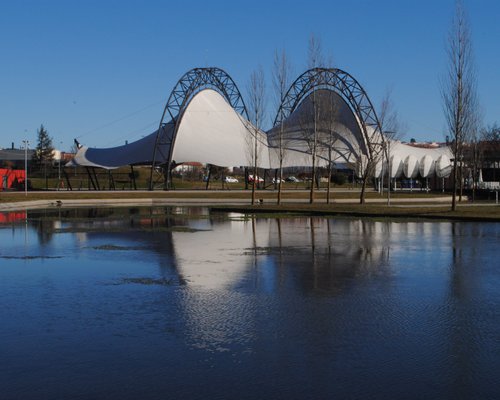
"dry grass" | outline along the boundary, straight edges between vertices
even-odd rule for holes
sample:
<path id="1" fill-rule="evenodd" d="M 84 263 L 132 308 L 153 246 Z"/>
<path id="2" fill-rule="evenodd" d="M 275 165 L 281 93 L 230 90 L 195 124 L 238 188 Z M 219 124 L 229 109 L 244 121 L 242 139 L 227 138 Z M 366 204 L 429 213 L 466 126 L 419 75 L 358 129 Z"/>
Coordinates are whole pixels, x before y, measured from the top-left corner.
<path id="1" fill-rule="evenodd" d="M 362 205 L 355 203 L 359 197 L 359 192 L 355 190 L 349 191 L 337 191 L 332 194 L 332 199 L 352 199 L 353 203 L 349 204 L 336 203 L 329 205 L 325 204 L 326 192 L 316 192 L 317 203 L 311 205 L 303 202 L 310 194 L 306 191 L 291 190 L 283 192 L 283 197 L 288 202 L 280 206 L 274 205 L 277 193 L 272 191 L 259 191 L 257 195 L 259 199 L 263 199 L 264 204 L 256 206 L 245 205 L 231 206 L 218 206 L 213 209 L 248 212 L 285 213 L 305 213 L 323 215 L 347 215 L 371 217 L 426 218 L 500 221 L 500 207 L 491 203 L 461 204 L 456 212 L 451 212 L 449 204 L 445 203 L 433 202 L 433 198 L 442 197 L 441 193 L 436 194 L 418 193 L 396 193 L 391 195 L 394 202 L 390 207 L 380 203 L 369 203 Z M 27 196 L 22 192 L 0 192 L 0 203 L 31 201 L 31 200 L 98 199 L 199 199 L 205 203 L 211 199 L 225 199 L 229 202 L 233 199 L 246 199 L 250 202 L 251 192 L 242 190 L 207 191 L 203 190 L 195 191 L 181 191 L 72 191 L 28 192 Z M 381 199 L 380 193 L 372 192 L 367 192 L 367 199 Z M 399 199 L 406 199 L 411 201 L 404 204 L 396 204 Z M 426 199 L 426 203 L 418 203 L 422 199 Z"/>
<path id="2" fill-rule="evenodd" d="M 26 197 L 25 192 L 0 192 L 0 203 L 37 200 L 80 199 L 141 199 L 145 198 L 162 199 L 177 198 L 220 199 L 224 198 L 229 199 L 251 199 L 251 190 L 193 190 L 185 191 L 181 190 L 173 191 L 86 191 L 36 191 L 28 192 Z M 433 194 L 416 192 L 414 193 L 399 193 L 391 194 L 392 199 L 413 198 L 418 199 L 425 198 L 430 199 L 443 196 L 440 194 Z M 309 198 L 309 192 L 305 190 L 292 190 L 290 191 L 284 191 L 282 195 L 283 199 L 294 199 L 301 200 Z M 355 190 L 350 190 L 332 192 L 331 199 L 359 199 L 359 191 Z M 257 198 L 275 200 L 277 196 L 277 192 L 268 190 L 266 191 L 262 190 L 257 192 Z M 367 192 L 366 199 L 379 199 L 383 198 L 379 193 L 373 192 Z M 319 191 L 315 193 L 315 198 L 319 200 L 326 200 L 326 191 Z"/>
<path id="3" fill-rule="evenodd" d="M 487 221 L 500 222 L 500 207 L 493 205 L 485 205 L 479 206 L 463 205 L 458 207 L 457 211 L 452 212 L 449 205 L 405 205 L 404 207 L 395 205 L 391 206 L 370 204 L 335 204 L 331 205 L 321 204 L 287 204 L 279 206 L 266 204 L 257 206 L 246 205 L 242 206 L 215 206 L 211 209 L 223 211 L 237 211 L 247 213 L 262 213 L 276 215 L 286 213 L 296 213 L 311 215 L 336 216 L 341 215 L 350 216 L 380 218 L 428 219 L 476 221 Z"/>

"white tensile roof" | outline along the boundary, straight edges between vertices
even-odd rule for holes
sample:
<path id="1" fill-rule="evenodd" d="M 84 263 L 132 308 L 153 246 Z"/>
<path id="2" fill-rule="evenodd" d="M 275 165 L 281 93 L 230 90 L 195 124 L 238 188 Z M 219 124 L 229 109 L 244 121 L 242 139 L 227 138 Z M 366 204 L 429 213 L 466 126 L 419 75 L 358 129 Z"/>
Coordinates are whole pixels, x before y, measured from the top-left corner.
<path id="1" fill-rule="evenodd" d="M 195 95 L 181 116 L 175 141 L 172 160 L 179 164 L 186 162 L 198 162 L 222 166 L 251 166 L 253 162 L 254 135 L 257 131 L 259 145 L 258 164 L 259 168 L 277 168 L 279 164 L 277 147 L 279 127 L 272 128 L 268 133 L 258 130 L 248 121 L 232 108 L 222 95 L 211 89 L 204 89 Z M 358 122 L 343 99 L 336 94 L 321 91 L 317 98 L 326 98 L 333 102 L 338 111 L 333 124 L 321 120 L 321 115 L 317 124 L 320 140 L 331 136 L 325 131 L 335 131 L 335 139 L 328 144 L 335 148 L 332 161 L 342 163 L 355 163 L 362 153 L 365 146 Z M 406 177 L 412 177 L 419 173 L 424 177 L 436 174 L 441 177 L 449 176 L 451 152 L 448 147 L 425 149 L 407 145 L 397 141 L 391 141 L 390 149 L 392 177 L 398 177 L 406 172 Z M 127 165 L 151 164 L 158 130 L 135 142 L 121 146 L 101 149 L 81 147 L 69 165 L 76 165 L 111 169 Z M 286 152 L 283 166 L 310 166 L 311 159 L 306 132 L 310 129 L 311 121 L 307 121 L 305 117 L 310 106 L 307 97 L 295 112 L 284 122 L 284 132 Z M 170 144 L 163 144 L 156 154 L 156 162 L 163 163 L 167 161 Z M 173 132 L 173 124 L 167 124 L 161 129 L 162 143 L 169 143 Z M 319 149 L 318 165 L 327 165 L 329 160 L 324 146 Z M 386 167 L 384 163 L 380 163 L 375 174 L 378 178 Z"/>
<path id="2" fill-rule="evenodd" d="M 231 106 L 217 91 L 206 89 L 199 93 L 193 98 L 182 117 L 175 142 L 172 160 L 178 163 L 194 161 L 222 166 L 235 166 L 252 165 L 252 152 L 254 147 L 253 138 L 254 133 L 258 131 L 260 147 L 266 147 L 265 151 L 261 150 L 259 166 L 265 168 L 270 168 L 267 146 L 267 137 L 265 132 L 257 130 L 237 112 Z"/>

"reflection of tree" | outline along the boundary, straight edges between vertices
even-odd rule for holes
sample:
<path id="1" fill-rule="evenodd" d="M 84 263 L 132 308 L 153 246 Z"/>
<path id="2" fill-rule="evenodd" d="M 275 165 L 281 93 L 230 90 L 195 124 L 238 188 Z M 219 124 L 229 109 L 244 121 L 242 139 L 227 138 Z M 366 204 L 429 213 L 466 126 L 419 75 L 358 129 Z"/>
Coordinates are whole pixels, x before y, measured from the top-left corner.
<path id="1" fill-rule="evenodd" d="M 202 216 L 207 210 L 195 207 L 187 209 L 175 207 L 133 207 L 129 208 L 79 208 L 71 209 L 59 208 L 28 211 L 28 223 L 36 232 L 41 245 L 50 243 L 56 234 L 76 234 L 83 233 L 89 247 L 93 244 L 100 244 L 118 245 L 127 251 L 126 255 L 131 256 L 131 251 L 140 252 L 149 251 L 160 256 L 158 262 L 163 276 L 168 277 L 176 267 L 177 258 L 173 244 L 173 231 L 184 229 L 188 220 L 195 216 Z M 111 256 L 118 257 L 119 253 L 114 252 Z"/>
<path id="2" fill-rule="evenodd" d="M 474 318 L 474 304 L 478 294 L 475 290 L 478 284 L 477 279 L 482 265 L 480 243 L 471 247 L 469 243 L 471 235 L 468 228 L 476 230 L 480 227 L 462 223 L 452 223 L 451 237 L 452 241 L 452 261 L 449 297 L 445 300 L 450 303 L 446 308 L 449 312 L 446 316 L 446 335 L 449 339 L 449 350 L 453 359 L 452 368 L 453 388 L 457 391 L 454 397 L 469 398 L 474 397 L 472 387 L 474 381 L 473 374 L 477 367 L 479 350 L 478 343 L 481 333 Z M 472 236 L 477 238 L 482 236 L 480 232 L 473 232 Z"/>
<path id="3" fill-rule="evenodd" d="M 325 219 L 316 217 L 304 218 L 257 219 L 252 218 L 248 237 L 244 230 L 233 232 L 232 246 L 243 246 L 238 252 L 248 250 L 248 259 L 239 261 L 253 267 L 256 272 L 262 255 L 267 255 L 277 270 L 265 272 L 280 277 L 272 284 L 300 286 L 306 291 L 326 293 L 339 291 L 355 278 L 367 276 L 387 263 L 389 229 L 378 231 L 382 223 L 371 221 Z M 152 252 L 159 255 L 159 265 L 166 275 L 175 270 L 182 281 L 184 268 L 178 268 L 178 261 L 193 258 L 184 251 L 205 252 L 196 256 L 197 263 L 205 259 L 210 263 L 226 263 L 226 255 L 219 253 L 225 246 L 223 241 L 201 247 L 196 245 L 232 231 L 228 225 L 227 217 L 218 213 L 210 213 L 204 208 L 157 207 L 137 208 L 115 209 L 57 209 L 30 213 L 29 221 L 36 229 L 42 244 L 48 243 L 56 232 L 84 232 L 89 242 L 119 244 Z M 200 236 L 188 230 L 198 228 L 212 230 Z M 241 266 L 233 268 L 228 265 L 233 277 L 228 282 L 232 282 Z M 213 235 L 221 229 L 220 234 Z"/>
<path id="4" fill-rule="evenodd" d="M 389 361 L 381 370 L 388 371 L 395 355 L 402 355 L 401 362 L 406 363 L 404 356 L 420 350 L 422 332 L 431 332 L 445 358 L 440 353 L 435 359 L 427 360 L 421 355 L 409 362 L 431 370 L 443 367 L 445 378 L 453 377 L 458 398 L 473 397 L 476 389 L 478 366 L 483 367 L 484 345 L 481 341 L 496 338 L 490 329 L 484 337 L 477 316 L 486 317 L 479 293 L 479 270 L 490 255 L 483 250 L 491 247 L 491 236 L 485 235 L 480 226 L 471 224 L 454 224 L 451 238 L 453 262 L 450 274 L 448 299 L 429 302 L 428 293 L 409 293 L 406 281 L 395 285 L 389 270 L 389 246 L 400 244 L 397 231 L 401 231 L 402 241 L 426 239 L 425 225 L 413 223 L 307 217 L 228 219 L 226 214 L 210 213 L 205 209 L 145 208 L 116 211 L 104 217 L 105 212 L 58 210 L 48 216 L 47 223 L 61 215 L 59 220 L 78 228 L 89 214 L 101 226 L 111 222 L 113 230 L 91 231 L 89 245 L 105 243 L 129 244 L 140 248 L 135 257 L 142 259 L 152 254 L 152 265 L 158 265 L 159 274 L 168 277 L 199 274 L 219 268 L 218 284 L 208 288 L 204 279 L 188 283 L 186 288 L 165 286 L 139 292 L 145 297 L 138 313 L 155 311 L 155 325 L 167 328 L 158 334 L 171 340 L 174 333 L 183 344 L 206 352 L 228 351 L 225 355 L 244 354 L 247 368 L 275 368 L 274 362 L 282 368 L 281 373 L 296 373 L 311 384 L 327 385 L 334 379 L 343 379 L 349 368 L 366 362 L 358 356 L 369 356 L 366 365 L 370 367 L 380 360 Z M 188 227 L 214 230 L 210 232 L 188 232 L 171 228 Z M 116 252 L 109 256 L 128 257 L 133 253 Z M 392 345 L 394 339 L 394 351 L 386 357 L 384 351 Z M 345 361 L 352 354 L 359 359 L 353 364 Z M 427 349 L 435 350 L 436 345 L 432 339 Z M 431 237 L 449 238 L 441 232 Z M 201 269 L 190 269 L 197 260 Z M 416 278 L 420 277 L 411 273 L 402 278 Z M 328 361 L 324 369 L 318 367 L 324 360 Z M 389 281 L 391 288 L 380 287 Z M 448 347 L 442 350 L 442 343 L 448 343 Z M 136 269 L 137 275 L 146 269 Z M 425 241 L 418 248 L 425 248 Z"/>
<path id="5" fill-rule="evenodd" d="M 283 235 L 271 231 L 270 251 L 279 269 L 288 271 L 293 284 L 301 287 L 305 292 L 334 293 L 344 288 L 356 279 L 362 279 L 370 276 L 374 273 L 378 273 L 387 266 L 389 250 L 388 229 L 379 229 L 383 223 L 371 221 L 341 220 L 335 220 L 312 217 L 306 220 L 302 218 L 284 220 L 279 227 L 287 233 Z M 307 220 L 309 224 L 308 240 L 303 240 L 307 237 L 302 233 Z"/>
<path id="6" fill-rule="evenodd" d="M 256 225 L 257 221 L 256 217 L 251 219 L 252 233 L 253 254 L 252 257 L 252 268 L 254 272 L 254 276 L 256 281 L 256 285 L 258 285 L 258 280 L 259 274 L 257 273 L 258 263 L 258 251 L 257 238 Z"/>
<path id="7" fill-rule="evenodd" d="M 55 221 L 40 219 L 32 222 L 33 227 L 34 227 L 38 237 L 39 243 L 43 245 L 47 244 L 51 242 L 55 231 Z"/>
<path id="8" fill-rule="evenodd" d="M 282 241 L 283 236 L 281 218 L 276 218 L 276 222 L 278 242 L 278 255 L 277 259 L 278 277 L 278 285 L 282 285 L 286 280 L 286 266 L 284 265 L 283 258 L 284 254 L 283 247 L 283 239 Z"/>

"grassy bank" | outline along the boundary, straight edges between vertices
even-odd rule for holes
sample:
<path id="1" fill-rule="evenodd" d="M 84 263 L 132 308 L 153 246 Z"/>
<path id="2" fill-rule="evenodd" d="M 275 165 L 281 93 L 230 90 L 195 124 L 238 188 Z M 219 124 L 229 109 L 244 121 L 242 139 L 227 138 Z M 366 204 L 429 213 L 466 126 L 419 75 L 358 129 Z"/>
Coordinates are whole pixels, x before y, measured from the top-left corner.
<path id="1" fill-rule="evenodd" d="M 29 191 L 27 195 L 23 192 L 0 192 L 0 203 L 7 202 L 38 200 L 81 199 L 122 199 L 145 198 L 164 199 L 173 198 L 216 199 L 251 199 L 251 190 L 205 190 L 149 191 L 87 191 L 89 190 L 75 191 L 62 190 L 60 191 Z M 391 197 L 395 202 L 399 199 L 413 199 L 417 200 L 426 199 L 431 201 L 434 198 L 439 198 L 444 195 L 441 193 L 431 194 L 433 193 L 416 192 L 412 193 L 407 192 L 391 193 Z M 331 197 L 332 201 L 345 199 L 358 200 L 360 195 L 358 190 L 331 191 Z M 291 190 L 282 192 L 282 198 L 289 200 L 304 200 L 309 198 L 309 192 L 304 190 Z M 271 201 L 275 201 L 277 197 L 277 192 L 269 190 L 259 190 L 256 195 L 257 199 L 261 199 Z M 366 199 L 382 199 L 386 198 L 375 192 L 366 192 Z M 319 201 L 325 201 L 327 193 L 323 190 L 315 192 L 315 198 Z"/>
<path id="2" fill-rule="evenodd" d="M 42 200 L 50 201 L 79 200 L 95 201 L 98 205 L 99 200 L 120 199 L 132 200 L 137 199 L 151 199 L 155 200 L 168 199 L 174 200 L 178 198 L 181 205 L 183 199 L 194 200 L 193 206 L 198 199 L 200 203 L 207 204 L 214 200 L 213 210 L 233 211 L 249 213 L 265 213 L 274 215 L 296 213 L 314 215 L 338 215 L 385 218 L 405 218 L 490 221 L 500 221 L 500 207 L 491 203 L 461 203 L 455 212 L 450 211 L 450 204 L 437 201 L 443 197 L 443 193 L 395 193 L 391 195 L 393 203 L 390 207 L 383 203 L 367 203 L 363 205 L 357 204 L 359 197 L 359 191 L 333 191 L 332 196 L 333 201 L 339 202 L 327 205 L 325 201 L 326 191 L 321 191 L 316 193 L 317 204 L 308 204 L 309 192 L 294 190 L 283 192 L 284 205 L 279 206 L 275 205 L 277 192 L 269 191 L 257 191 L 257 198 L 262 200 L 260 205 L 250 206 L 251 192 L 242 190 L 228 191 L 216 191 L 194 190 L 190 191 L 55 191 L 38 191 L 28 192 L 27 196 L 22 192 L 0 192 L 0 205 L 8 203 Z M 369 202 L 377 200 L 385 202 L 384 197 L 375 192 L 368 192 L 366 197 Z M 229 205 L 232 200 L 237 200 L 242 204 L 236 205 Z M 350 203 L 340 203 L 347 200 Z"/>
<path id="3" fill-rule="evenodd" d="M 331 205 L 321 204 L 300 204 L 268 205 L 265 204 L 256 206 L 247 205 L 229 206 L 216 206 L 210 207 L 214 210 L 229 212 L 238 212 L 254 214 L 263 214 L 277 216 L 280 214 L 293 214 L 327 216 L 348 216 L 378 218 L 387 218 L 437 220 L 489 221 L 496 222 L 500 222 L 500 207 L 496 205 L 460 205 L 456 211 L 451 211 L 449 205 L 395 205 L 389 206 L 385 205 L 367 204 L 362 205 L 358 204 L 335 204 Z"/>

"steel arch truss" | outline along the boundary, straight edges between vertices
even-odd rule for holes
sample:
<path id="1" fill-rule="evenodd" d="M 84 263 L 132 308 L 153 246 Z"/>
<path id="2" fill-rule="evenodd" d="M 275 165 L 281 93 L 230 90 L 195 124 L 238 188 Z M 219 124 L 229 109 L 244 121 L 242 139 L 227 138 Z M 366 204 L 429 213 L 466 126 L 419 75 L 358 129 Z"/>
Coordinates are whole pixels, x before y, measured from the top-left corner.
<path id="1" fill-rule="evenodd" d="M 374 108 L 364 89 L 350 74 L 342 70 L 334 68 L 314 68 L 305 72 L 296 79 L 290 87 L 282 101 L 274 122 L 275 127 L 279 125 L 287 119 L 307 96 L 317 90 L 325 89 L 334 91 L 344 98 L 357 118 L 363 136 L 364 144 L 368 158 L 373 161 L 375 155 L 383 151 L 383 145 L 384 137 L 382 133 L 382 129 Z"/>
<path id="2" fill-rule="evenodd" d="M 157 166 L 161 164 L 164 165 L 165 188 L 168 188 L 170 171 L 175 141 L 182 117 L 189 104 L 196 94 L 205 89 L 213 89 L 223 96 L 230 105 L 238 112 L 248 120 L 248 115 L 247 110 L 240 92 L 232 78 L 222 69 L 215 67 L 209 67 L 205 68 L 194 68 L 182 76 L 175 86 L 170 95 L 163 112 L 156 138 L 153 154 L 150 181 L 150 190 L 152 190 L 154 185 L 153 180 L 153 174 Z M 168 153 L 164 154 L 162 149 L 166 149 Z M 173 132 L 167 136 L 167 131 Z"/>

